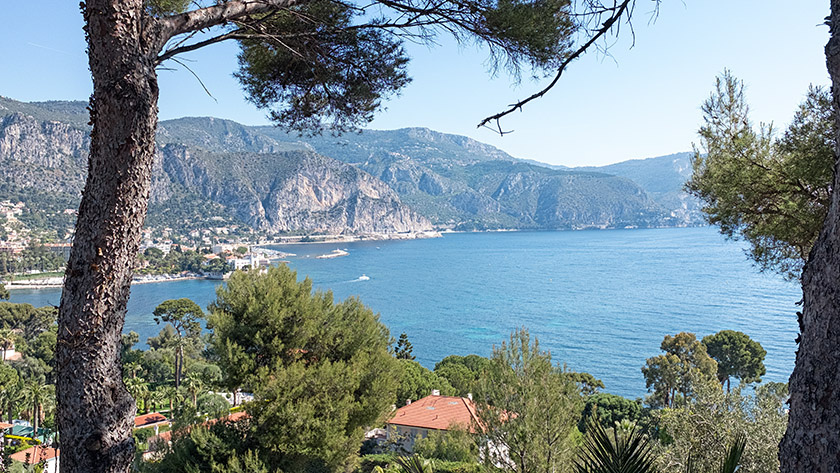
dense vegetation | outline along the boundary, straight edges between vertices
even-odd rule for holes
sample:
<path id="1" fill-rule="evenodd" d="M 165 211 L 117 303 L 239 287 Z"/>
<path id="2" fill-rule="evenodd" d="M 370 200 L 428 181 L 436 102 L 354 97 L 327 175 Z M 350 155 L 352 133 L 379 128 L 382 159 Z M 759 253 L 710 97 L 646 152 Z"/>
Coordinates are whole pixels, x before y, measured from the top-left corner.
<path id="1" fill-rule="evenodd" d="M 763 372 L 763 352 L 753 350 L 754 358 L 733 358 L 715 346 L 753 347 L 759 345 L 741 333 L 725 331 L 700 340 L 685 332 L 663 340 L 664 355 L 651 357 L 643 370 L 647 378 L 673 381 L 652 383 L 649 398 L 633 400 L 603 392 L 604 383 L 585 373 L 576 373 L 555 362 L 525 330 L 518 330 L 488 358 L 475 355 L 445 357 L 431 371 L 410 359 L 413 351 L 407 336 L 394 341 L 375 315 L 354 298 L 336 304 L 329 293 L 314 292 L 309 280 L 297 281 L 295 273 L 281 265 L 264 274 L 236 272 L 209 309 L 208 336 L 198 329 L 204 313 L 188 300 L 166 301 L 155 310 L 158 322 L 165 325 L 158 336 L 149 338 L 147 350 L 133 348 L 139 341 L 136 334 L 124 335 L 122 354 L 125 382 L 143 412 L 160 411 L 175 421 L 172 446 L 156 443 L 150 428 L 136 431 L 138 452 L 151 449 L 161 453 L 137 464 L 142 471 L 251 471 L 340 472 L 401 471 L 399 438 L 381 445 L 363 441 L 363 431 L 383 425 L 393 405 L 425 397 L 435 388 L 443 395 L 474 395 L 478 423 L 435 433 L 415 444 L 413 452 L 436 472 L 572 471 L 577 459 L 599 435 L 646 439 L 652 463 L 666 471 L 682 470 L 689 460 L 703 467 L 717 464 L 735 440 L 745 435 L 746 443 L 740 462 L 743 473 L 777 471 L 776 451 L 785 423 L 785 386 L 778 383 L 756 385 L 758 372 Z M 47 309 L 20 308 L 1 319 L 33 340 L 26 350 L 50 361 L 43 352 L 55 339 Z M 254 394 L 254 400 L 232 409 L 230 402 L 244 393 Z M 740 383 L 728 392 L 723 387 L 725 372 Z M 47 380 L 50 372 L 32 359 L 19 366 L 41 366 Z M 243 408 L 247 416 L 228 419 L 229 414 Z M 723 370 L 709 353 L 730 364 Z M 208 418 L 222 418 L 220 422 L 202 423 Z"/>
<path id="2" fill-rule="evenodd" d="M 443 395 L 474 396 L 479 424 L 438 432 L 418 441 L 412 450 L 437 472 L 568 471 L 598 435 L 646 439 L 652 462 L 665 471 L 682 470 L 689 460 L 705 469 L 716 464 L 740 435 L 748 440 L 740 461 L 742 473 L 778 471 L 777 446 L 785 425 L 786 386 L 777 382 L 756 385 L 763 370 L 764 350 L 742 332 L 722 331 L 699 340 L 690 332 L 667 336 L 661 345 L 665 354 L 651 357 L 642 370 L 652 393 L 644 400 L 633 400 L 603 392 L 605 384 L 586 373 L 576 373 L 554 361 L 524 329 L 516 332 L 487 358 L 475 355 L 445 357 L 431 371 L 411 359 L 413 350 L 406 334 L 393 341 L 375 315 L 354 298 L 336 304 L 329 293 L 314 292 L 308 279 L 298 283 L 295 273 L 281 265 L 265 274 L 237 272 L 209 309 L 208 334 L 202 335 L 204 312 L 188 299 L 166 301 L 155 308 L 156 321 L 164 326 L 158 335 L 147 340 L 148 349 L 134 349 L 140 340 L 135 332 L 122 336 L 123 377 L 141 412 L 161 412 L 175 423 L 172 447 L 156 442 L 152 428 L 135 431 L 138 453 L 151 449 L 165 453 L 150 462 L 137 461 L 142 471 L 296 471 L 305 472 L 399 470 L 399 443 L 362 444 L 364 430 L 383 425 L 392 407 L 427 396 L 435 388 Z M 54 428 L 53 367 L 56 338 L 55 309 L 0 302 L 0 348 L 14 347 L 24 355 L 19 360 L 0 365 L 0 410 L 9 418 L 23 417 L 48 428 Z M 254 394 L 254 400 L 233 409 L 231 402 L 242 403 L 241 391 Z M 248 416 L 231 420 L 226 417 L 243 407 Z M 10 447 L 10 451 L 26 448 L 32 441 Z M 201 424 L 211 418 L 222 418 L 220 422 Z"/>
<path id="3" fill-rule="evenodd" d="M 41 273 L 59 270 L 64 267 L 65 261 L 63 252 L 55 252 L 44 246 L 37 243 L 37 240 L 33 240 L 18 256 L 7 252 L 0 252 L 0 276 L 17 274 L 31 272 L 37 272 Z"/>

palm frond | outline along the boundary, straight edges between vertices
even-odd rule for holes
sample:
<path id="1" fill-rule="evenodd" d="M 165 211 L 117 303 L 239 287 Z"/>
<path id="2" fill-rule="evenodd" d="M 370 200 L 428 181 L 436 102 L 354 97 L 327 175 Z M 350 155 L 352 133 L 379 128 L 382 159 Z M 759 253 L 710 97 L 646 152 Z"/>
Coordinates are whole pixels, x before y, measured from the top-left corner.
<path id="1" fill-rule="evenodd" d="M 587 435 L 575 461 L 575 473 L 655 473 L 654 459 L 649 438 L 636 425 L 628 432 L 621 434 L 615 428 L 611 435 L 598 421 L 592 421 L 587 428 Z"/>
<path id="2" fill-rule="evenodd" d="M 717 473 L 734 473 L 738 470 L 741 458 L 745 449 L 746 443 L 746 436 L 739 432 L 728 447 L 724 458 L 722 459 Z M 701 473 L 699 469 L 691 456 L 689 456 L 684 469 L 684 473 Z"/>
<path id="3" fill-rule="evenodd" d="M 737 435 L 727 451 L 726 457 L 722 460 L 720 468 L 720 473 L 735 473 L 738 467 L 746 445 L 746 436 L 742 433 Z"/>
<path id="4" fill-rule="evenodd" d="M 414 455 L 412 456 L 402 456 L 397 458 L 397 462 L 403 470 L 403 473 L 433 473 L 433 469 L 430 460 L 424 460 L 420 455 Z"/>

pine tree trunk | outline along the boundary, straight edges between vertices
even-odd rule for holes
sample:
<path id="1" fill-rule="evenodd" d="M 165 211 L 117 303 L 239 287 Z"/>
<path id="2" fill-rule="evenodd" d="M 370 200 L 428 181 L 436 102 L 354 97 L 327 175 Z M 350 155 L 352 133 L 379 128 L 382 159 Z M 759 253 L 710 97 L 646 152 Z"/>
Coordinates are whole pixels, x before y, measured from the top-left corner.
<path id="1" fill-rule="evenodd" d="M 840 175 L 837 171 L 838 151 L 835 143 L 835 169 L 830 208 L 820 235 L 809 256 L 802 279 L 804 305 L 800 322 L 801 338 L 794 371 L 790 379 L 790 413 L 787 431 L 781 443 L 779 455 L 782 473 L 819 473 L 840 472 L 840 365 L 840 224 L 840 192 Z M 831 37 L 825 49 L 829 74 L 832 80 L 834 111 L 840 111 L 840 30 L 840 0 L 831 0 Z M 840 143 L 839 127 L 835 127 L 835 142 Z"/>
<path id="2" fill-rule="evenodd" d="M 142 0 L 88 0 L 83 6 L 94 90 L 90 105 L 92 128 L 88 175 L 78 215 L 72 252 L 68 262 L 60 308 L 57 350 L 57 418 L 61 439 L 60 469 L 65 473 L 87 472 L 127 472 L 135 452 L 132 432 L 135 403 L 122 381 L 119 350 L 133 267 L 147 210 L 153 161 L 158 92 L 154 61 L 160 46 L 155 38 L 157 23 L 145 13 Z"/>

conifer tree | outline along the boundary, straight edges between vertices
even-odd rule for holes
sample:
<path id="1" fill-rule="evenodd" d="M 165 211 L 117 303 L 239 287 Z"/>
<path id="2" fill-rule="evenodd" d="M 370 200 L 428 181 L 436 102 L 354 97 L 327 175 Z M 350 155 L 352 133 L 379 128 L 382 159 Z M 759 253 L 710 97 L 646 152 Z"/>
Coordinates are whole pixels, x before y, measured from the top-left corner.
<path id="1" fill-rule="evenodd" d="M 404 331 L 403 333 L 401 333 L 395 348 L 395 357 L 398 359 L 414 360 L 416 356 L 412 355 L 413 349 L 412 345 L 408 339 L 407 335 Z"/>

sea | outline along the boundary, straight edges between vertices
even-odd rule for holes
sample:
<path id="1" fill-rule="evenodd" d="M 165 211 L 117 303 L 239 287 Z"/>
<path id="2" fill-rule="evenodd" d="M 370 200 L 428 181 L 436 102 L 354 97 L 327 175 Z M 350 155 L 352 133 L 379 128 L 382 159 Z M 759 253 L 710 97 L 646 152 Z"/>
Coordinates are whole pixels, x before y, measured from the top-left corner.
<path id="1" fill-rule="evenodd" d="M 801 296 L 801 286 L 772 273 L 762 273 L 746 258 L 744 242 L 727 241 L 712 227 L 687 228 L 526 232 L 446 233 L 442 238 L 396 241 L 284 245 L 272 248 L 296 254 L 287 263 L 301 278 L 308 277 L 319 290 L 332 291 L 337 299 L 356 297 L 377 312 L 395 338 L 405 331 L 418 361 L 429 369 L 447 355 L 489 355 L 518 328 L 526 328 L 555 362 L 576 371 L 585 371 L 604 381 L 606 391 L 635 399 L 647 393 L 641 369 L 648 357 L 658 355 L 663 337 L 687 330 L 701 337 L 726 329 L 743 331 L 766 348 L 767 381 L 786 382 L 794 366 L 797 331 L 796 313 Z M 163 300 L 187 297 L 204 307 L 214 300 L 219 281 L 191 280 L 133 285 L 124 330 L 139 332 L 142 342 L 162 329 L 152 319 L 152 310 Z M 59 305 L 59 289 L 13 290 L 11 301 L 37 305 Z M 339 248 L 350 254 L 330 259 L 316 258 Z"/>

